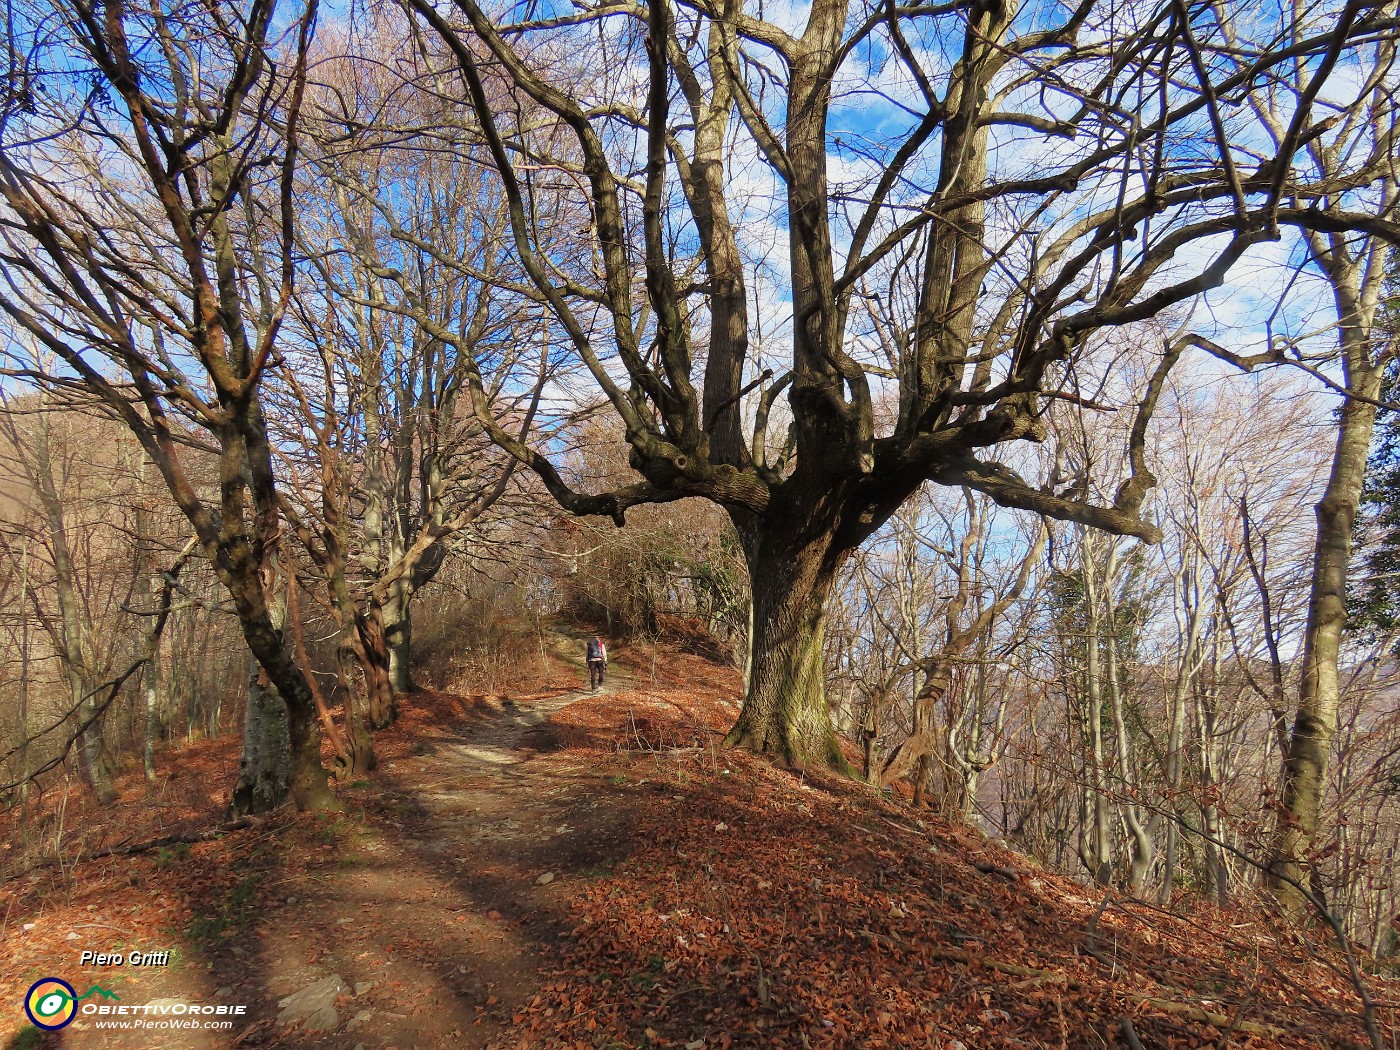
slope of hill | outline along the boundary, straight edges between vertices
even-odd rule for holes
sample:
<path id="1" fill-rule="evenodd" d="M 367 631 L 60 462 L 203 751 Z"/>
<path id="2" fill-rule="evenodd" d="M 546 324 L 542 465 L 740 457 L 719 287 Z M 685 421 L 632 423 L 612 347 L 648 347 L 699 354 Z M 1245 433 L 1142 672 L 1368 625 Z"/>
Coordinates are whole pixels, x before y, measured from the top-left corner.
<path id="1" fill-rule="evenodd" d="M 622 649 L 613 681 L 598 695 L 573 691 L 579 669 L 559 660 L 554 680 L 525 696 L 414 695 L 400 721 L 377 739 L 383 766 L 371 781 L 342 786 L 345 813 L 310 818 L 287 811 L 208 839 L 124 852 L 151 839 L 211 835 L 234 742 L 208 742 L 166 760 L 186 772 L 158 796 L 131 780 L 114 810 L 67 809 L 68 837 L 86 857 L 8 880 L 0 981 L 0 1042 L 7 1046 L 568 1047 L 1202 1047 L 1337 1047 L 1369 1045 L 1362 1005 L 1341 960 L 1322 945 L 1280 933 L 1261 916 L 1195 907 L 1183 918 L 1138 901 L 1101 897 L 957 826 L 922 818 L 853 782 L 795 774 L 718 746 L 738 689 L 734 674 L 690 654 Z M 97 986 L 121 1004 L 227 1006 L 217 1029 L 100 1030 L 99 995 L 82 1001 L 73 1024 L 48 1036 L 27 1023 L 21 1005 L 28 987 L 46 976 L 66 979 L 80 996 Z M 1368 978 L 1377 1032 L 1395 1031 L 1397 986 Z M 82 953 L 170 952 L 164 966 L 91 966 Z"/>

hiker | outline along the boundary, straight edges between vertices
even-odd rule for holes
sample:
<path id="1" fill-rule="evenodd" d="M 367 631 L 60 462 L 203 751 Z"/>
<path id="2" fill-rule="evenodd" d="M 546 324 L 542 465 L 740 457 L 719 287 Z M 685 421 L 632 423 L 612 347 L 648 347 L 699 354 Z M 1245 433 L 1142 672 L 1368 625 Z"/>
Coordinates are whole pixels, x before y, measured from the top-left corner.
<path id="1" fill-rule="evenodd" d="M 595 690 L 603 684 L 604 678 L 604 672 L 607 665 L 607 654 L 605 646 L 599 638 L 595 636 L 590 638 L 587 644 L 586 656 L 589 672 L 590 688 Z"/>

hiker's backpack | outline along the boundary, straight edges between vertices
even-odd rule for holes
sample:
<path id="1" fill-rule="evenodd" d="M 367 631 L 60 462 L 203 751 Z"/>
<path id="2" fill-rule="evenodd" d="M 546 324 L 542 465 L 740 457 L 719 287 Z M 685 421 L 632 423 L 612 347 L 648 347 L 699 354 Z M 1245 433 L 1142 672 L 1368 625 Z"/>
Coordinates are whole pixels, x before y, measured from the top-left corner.
<path id="1" fill-rule="evenodd" d="M 602 644 L 598 639 L 594 638 L 587 643 L 587 659 L 590 661 L 601 661 L 603 658 L 603 651 Z"/>

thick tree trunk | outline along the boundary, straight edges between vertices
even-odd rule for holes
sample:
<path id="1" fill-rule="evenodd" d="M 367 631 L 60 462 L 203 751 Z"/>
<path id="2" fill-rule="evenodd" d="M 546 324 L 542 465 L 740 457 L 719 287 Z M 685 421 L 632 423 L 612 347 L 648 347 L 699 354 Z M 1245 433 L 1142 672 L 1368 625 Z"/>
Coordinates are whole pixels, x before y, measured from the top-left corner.
<path id="1" fill-rule="evenodd" d="M 344 693 L 346 731 L 345 736 L 348 758 L 347 775 L 354 776 L 366 774 L 377 768 L 377 757 L 374 751 L 372 739 L 366 727 L 364 715 L 357 693 L 353 686 Z"/>
<path id="2" fill-rule="evenodd" d="M 913 780 L 914 788 L 912 802 L 913 808 L 921 808 L 924 803 L 924 799 L 931 770 L 931 764 L 930 755 L 926 753 L 919 756 Z"/>
<path id="3" fill-rule="evenodd" d="M 344 743 L 345 771 L 352 775 L 367 773 L 377 767 L 377 758 L 374 754 L 372 739 L 366 727 L 366 703 L 363 692 L 356 686 L 355 669 L 358 665 L 352 628 L 343 628 L 337 648 L 338 678 L 344 705 L 346 730 Z"/>
<path id="4" fill-rule="evenodd" d="M 1315 511 L 1317 526 L 1315 555 L 1298 704 L 1283 768 L 1282 811 L 1267 881 L 1281 904 L 1295 919 L 1305 916 L 1311 908 L 1310 893 L 1316 896 L 1308 861 L 1317 828 L 1339 702 L 1338 659 L 1346 616 L 1346 578 L 1354 525 L 1363 485 L 1376 410 L 1373 404 L 1350 399 L 1341 409 L 1336 449 L 1327 488 Z M 1362 396 L 1374 398 L 1379 384 L 1372 376 L 1362 385 L 1359 376 L 1352 382 Z"/>
<path id="5" fill-rule="evenodd" d="M 266 812 L 265 808 L 245 808 L 281 804 L 288 790 L 300 810 L 340 809 L 327 783 L 327 773 L 321 762 L 320 726 L 316 706 L 304 673 L 292 654 L 280 625 L 286 612 L 280 601 L 268 601 L 268 595 L 277 595 L 276 587 L 265 588 L 259 574 L 230 573 L 226 583 L 240 608 L 261 608 L 263 617 L 240 616 L 244 639 L 264 673 L 250 689 L 248 718 L 268 716 L 272 721 L 249 730 L 245 722 L 244 754 L 229 811 L 236 814 Z M 290 781 L 283 784 L 279 771 L 284 761 L 268 749 L 283 743 L 290 747 Z M 267 790 L 282 782 L 283 796 L 273 804 Z M 285 737 L 279 733 L 279 706 L 286 725 Z M 275 692 L 275 703 L 266 696 L 269 691 Z"/>
<path id="6" fill-rule="evenodd" d="M 397 715 L 397 699 L 392 687 L 390 669 L 390 653 L 387 645 L 381 608 L 371 602 L 368 613 L 355 616 L 356 640 L 355 653 L 363 675 L 366 697 L 366 710 L 369 726 L 375 730 L 388 727 Z"/>
<path id="7" fill-rule="evenodd" d="M 749 687 L 738 720 L 727 737 L 727 743 L 772 755 L 793 766 L 825 766 L 846 770 L 832 725 L 825 690 L 823 648 L 826 603 L 837 570 L 845 552 L 835 548 L 832 529 L 813 537 L 810 530 L 802 543 L 767 530 L 747 547 L 754 608 Z"/>
<path id="8" fill-rule="evenodd" d="M 347 680 L 342 667 L 338 675 L 342 683 L 351 686 L 344 691 L 346 728 L 343 735 L 335 724 L 327 704 L 315 680 L 305 642 L 304 630 L 300 614 L 297 584 L 291 580 L 288 590 L 288 627 L 294 643 L 296 656 L 305 672 L 305 677 L 313 698 L 321 725 L 336 751 L 336 775 L 342 777 L 359 775 L 372 771 L 377 763 L 370 738 L 357 715 L 357 705 L 352 680 Z M 346 632 L 342 626 L 341 633 L 343 639 Z"/>
<path id="9" fill-rule="evenodd" d="M 273 811 L 286 800 L 293 779 L 290 726 L 287 707 L 277 690 L 267 679 L 255 658 L 251 658 L 249 666 L 249 687 L 239 774 L 229 807 L 229 817 L 234 818 Z"/>
<path id="10" fill-rule="evenodd" d="M 384 636 L 389 662 L 388 671 L 391 689 L 396 696 L 414 692 L 417 687 L 412 679 L 411 654 L 412 625 L 410 599 L 409 595 L 395 594 L 384 606 Z"/>

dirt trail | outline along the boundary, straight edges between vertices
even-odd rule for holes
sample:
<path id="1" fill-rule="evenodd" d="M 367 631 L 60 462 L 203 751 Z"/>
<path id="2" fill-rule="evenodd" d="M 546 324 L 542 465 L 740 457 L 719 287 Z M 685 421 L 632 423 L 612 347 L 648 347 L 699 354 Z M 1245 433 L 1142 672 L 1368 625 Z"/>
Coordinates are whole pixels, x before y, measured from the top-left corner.
<path id="1" fill-rule="evenodd" d="M 1094 895 L 962 827 L 911 811 L 850 781 L 793 772 L 718 745 L 737 693 L 737 675 L 701 656 L 661 650 L 625 652 L 604 696 L 566 688 L 583 680 L 581 638 L 559 634 L 545 640 L 556 651 L 546 690 L 509 700 L 428 692 L 412 697 L 398 723 L 376 739 L 384 764 L 371 780 L 341 787 L 346 812 L 316 817 L 281 812 L 262 825 L 188 848 L 89 861 L 55 874 L 30 873 L 5 907 L 5 950 L 0 953 L 0 1045 L 9 1050 L 55 1047 L 289 1047 L 385 1050 L 449 1047 L 521 1050 L 587 1046 L 870 1048 L 932 1045 L 1001 1048 L 1110 1044 L 1128 1015 L 1145 1046 L 1222 1045 L 1238 1030 L 1254 1045 L 1292 1049 L 1357 1045 L 1358 1004 L 1335 959 L 1313 944 L 1306 960 L 1281 943 L 1271 919 L 1198 907 L 1180 919 L 1124 897 L 1108 913 Z M 98 980 L 128 1004 L 163 998 L 247 1006 L 232 1033 L 96 1031 L 88 1016 L 46 1038 L 18 1017 L 23 991 L 44 975 L 73 979 L 79 993 Z M 79 949 L 172 949 L 168 968 L 98 971 L 75 966 Z M 284 1002 L 325 992 L 306 1022 L 290 1016 Z M 134 811 L 153 799 L 128 783 L 122 804 Z M 1099 955 L 1084 952 L 1085 930 L 1099 925 Z M 204 797 L 222 797 L 209 763 Z M 1392 990 L 1376 987 L 1377 1002 L 1395 1001 Z"/>
<path id="2" fill-rule="evenodd" d="M 350 927 L 351 944 L 320 959 L 314 969 L 293 970 L 271 992 L 277 995 L 332 971 L 363 991 L 348 1008 L 354 1041 L 342 1030 L 315 1041 L 300 1031 L 286 1045 L 429 1047 L 452 1044 L 475 1047 L 494 1046 L 512 1016 L 539 991 L 539 947 L 558 939 L 565 917 L 557 901 L 564 881 L 602 874 L 630 839 L 626 808 L 606 804 L 598 776 L 577 753 L 563 751 L 551 717 L 588 693 L 584 689 L 528 702 L 501 701 L 499 710 L 463 734 L 453 727 L 419 740 L 412 756 L 390 762 L 376 779 L 359 847 L 332 872 L 321 872 L 323 927 L 329 922 Z M 346 915 L 364 917 L 361 931 L 343 921 Z"/>
<path id="3" fill-rule="evenodd" d="M 198 1050 L 237 1046 L 388 1048 L 515 1045 L 505 1034 L 513 1016 L 540 991 L 541 948 L 558 940 L 568 917 L 561 899 L 575 880 L 602 876 L 632 840 L 628 792 L 593 769 L 597 755 L 563 748 L 553 717 L 592 691 L 584 689 L 474 702 L 446 694 L 412 697 L 395 745 L 384 737 L 385 760 L 372 778 L 340 789 L 347 812 L 314 819 L 302 817 L 264 835 L 245 833 L 190 851 L 189 883 L 198 869 L 219 876 L 185 894 L 197 921 L 172 921 L 161 930 L 127 927 L 123 946 L 176 948 L 171 964 L 163 970 L 90 972 L 75 968 L 68 949 L 35 954 L 27 970 L 77 978 L 107 977 L 124 1004 L 166 999 L 246 1005 L 247 1014 L 230 1033 L 98 1031 L 87 1017 L 48 1037 L 24 1028 L 5 1047 L 187 1047 Z M 322 1002 L 333 1011 L 309 1025 L 289 1018 L 283 1005 L 287 997 L 319 987 L 330 989 Z M 129 879 L 132 898 L 173 893 L 170 864 Z M 581 637 L 547 635 L 554 659 L 584 679 Z M 629 673 L 617 666 L 600 695 L 630 688 Z"/>

